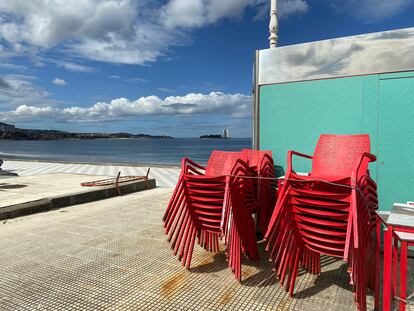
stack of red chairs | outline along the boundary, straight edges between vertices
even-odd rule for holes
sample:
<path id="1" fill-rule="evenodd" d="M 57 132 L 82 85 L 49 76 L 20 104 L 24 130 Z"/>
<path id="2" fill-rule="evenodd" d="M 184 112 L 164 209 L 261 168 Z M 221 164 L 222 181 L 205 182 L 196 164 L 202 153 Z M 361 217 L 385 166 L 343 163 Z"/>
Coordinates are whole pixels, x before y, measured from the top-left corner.
<path id="1" fill-rule="evenodd" d="M 242 160 L 242 153 L 234 152 L 213 151 L 206 168 L 188 159 L 183 159 L 181 175 L 164 216 L 164 226 L 175 255 L 182 261 L 183 266 L 190 267 L 194 244 L 196 237 L 199 244 L 207 250 L 215 252 L 219 251 L 219 239 L 223 238 L 227 248 L 227 254 L 229 261 L 229 266 L 235 274 L 236 279 L 241 280 L 241 266 L 240 261 L 242 252 L 252 259 L 258 259 L 258 254 L 255 225 L 252 216 L 257 204 L 255 199 L 253 181 L 250 174 L 250 169 L 246 162 Z"/>
<path id="2" fill-rule="evenodd" d="M 366 294 L 367 288 L 375 289 L 375 303 L 378 308 L 378 285 L 379 267 L 377 263 L 379 237 L 376 234 L 375 225 L 376 221 L 374 212 L 378 206 L 376 184 L 369 176 L 368 163 L 376 160 L 375 156 L 370 154 L 370 141 L 368 135 L 321 135 L 313 157 L 293 151 L 288 152 L 288 164 L 286 176 L 279 191 L 279 197 L 265 237 L 267 244 L 266 248 L 270 253 L 278 279 L 292 296 L 299 266 L 314 274 L 321 274 L 320 256 L 325 255 L 341 258 L 348 263 L 348 270 L 355 293 L 355 299 L 360 310 L 366 310 Z M 312 159 L 312 172 L 306 176 L 298 174 L 292 168 L 292 155 Z"/>
<path id="3" fill-rule="evenodd" d="M 277 196 L 276 187 L 274 162 L 272 156 L 272 151 L 266 150 L 267 151 L 262 151 L 247 149 L 243 149 L 244 158 L 247 162 L 251 170 L 253 176 L 258 178 L 254 179 L 255 192 L 257 203 L 257 210 L 258 226 L 261 233 L 266 234 L 267 227 L 274 209 Z"/>

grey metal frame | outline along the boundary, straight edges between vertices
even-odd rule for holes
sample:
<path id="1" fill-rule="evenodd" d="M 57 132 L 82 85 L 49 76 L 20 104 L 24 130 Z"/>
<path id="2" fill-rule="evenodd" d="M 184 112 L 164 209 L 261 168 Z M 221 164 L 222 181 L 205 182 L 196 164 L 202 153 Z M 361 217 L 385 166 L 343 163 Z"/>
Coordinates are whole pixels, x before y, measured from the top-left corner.
<path id="1" fill-rule="evenodd" d="M 252 142 L 253 145 L 252 148 L 258 150 L 260 147 L 260 117 L 259 119 L 260 113 L 260 107 L 259 100 L 260 102 L 259 91 L 259 86 L 258 82 L 259 74 L 259 52 L 257 49 L 255 53 L 254 71 L 253 78 L 254 78 L 253 85 L 253 123 L 252 127 L 253 131 Z"/>
<path id="2" fill-rule="evenodd" d="M 410 71 L 414 70 L 414 28 L 394 30 L 360 35 L 313 42 L 289 46 L 279 47 L 275 49 L 259 50 L 259 73 L 258 84 L 262 85 L 291 82 L 353 76 Z"/>

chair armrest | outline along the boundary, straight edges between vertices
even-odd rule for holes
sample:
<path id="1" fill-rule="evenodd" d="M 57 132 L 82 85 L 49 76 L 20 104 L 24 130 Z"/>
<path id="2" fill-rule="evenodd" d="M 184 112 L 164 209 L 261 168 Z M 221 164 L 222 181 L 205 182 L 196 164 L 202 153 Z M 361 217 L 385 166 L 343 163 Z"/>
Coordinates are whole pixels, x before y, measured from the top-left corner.
<path id="1" fill-rule="evenodd" d="M 273 157 L 266 153 L 267 154 L 264 154 L 259 165 L 261 167 L 264 161 L 267 160 L 271 163 L 274 164 L 274 160 Z"/>
<path id="2" fill-rule="evenodd" d="M 250 168 L 246 161 L 245 161 L 241 159 L 237 159 L 233 164 L 232 166 L 231 173 L 232 176 L 237 175 L 241 168 L 243 169 L 246 176 L 250 176 Z"/>
<path id="3" fill-rule="evenodd" d="M 361 169 L 362 164 L 367 164 L 371 162 L 375 162 L 377 158 L 376 157 L 375 155 L 366 152 L 361 155 L 359 160 L 357 164 L 354 167 L 352 171 L 352 179 L 356 184 L 360 176 L 359 173 L 360 167 Z"/>
<path id="4" fill-rule="evenodd" d="M 198 171 L 200 170 L 204 170 L 204 172 L 206 168 L 203 166 L 193 161 L 188 158 L 183 158 L 182 161 L 182 172 L 183 174 L 187 174 L 188 172 L 188 170 L 190 170 L 201 175 L 202 173 Z"/>
<path id="5" fill-rule="evenodd" d="M 365 152 L 362 156 L 363 157 L 369 159 L 369 162 L 375 162 L 377 159 L 378 158 L 374 155 L 370 153 Z"/>
<path id="6" fill-rule="evenodd" d="M 292 161 L 293 155 L 298 156 L 303 158 L 312 159 L 314 157 L 306 154 L 291 150 L 289 150 L 287 156 L 287 167 L 286 176 L 290 175 L 293 169 L 292 168 Z"/>

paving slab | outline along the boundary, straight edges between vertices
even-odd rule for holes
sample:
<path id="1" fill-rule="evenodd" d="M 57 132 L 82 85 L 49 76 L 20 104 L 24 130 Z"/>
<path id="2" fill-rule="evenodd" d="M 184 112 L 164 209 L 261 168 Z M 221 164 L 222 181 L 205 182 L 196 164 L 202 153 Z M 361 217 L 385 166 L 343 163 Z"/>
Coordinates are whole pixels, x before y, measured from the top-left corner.
<path id="1" fill-rule="evenodd" d="M 326 257 L 322 259 L 322 272 L 319 277 L 300 271 L 295 295 L 292 299 L 277 282 L 261 243 L 261 261 L 243 260 L 243 282 L 239 285 L 228 268 L 222 245 L 219 253 L 209 253 L 196 245 L 191 270 L 184 270 L 166 242 L 161 220 L 172 191 L 163 187 L 128 195 L 17 218 L 0 224 L 0 310 L 198 310 L 356 310 L 354 299 L 345 265 L 342 261 Z M 412 299 L 414 286 L 413 261 L 410 261 L 409 290 Z M 368 298 L 368 310 L 373 310 L 373 299 L 371 293 Z"/>
<path id="2" fill-rule="evenodd" d="M 75 174 L 44 174 L 38 175 L 0 179 L 0 219 L 14 217 L 29 213 L 81 203 L 94 201 L 118 195 L 118 191 L 114 185 L 91 187 L 83 187 L 80 183 L 106 179 L 110 176 L 83 175 Z M 127 193 L 155 187 L 155 180 L 150 180 L 147 182 L 141 180 L 122 183 L 119 186 L 121 193 Z"/>

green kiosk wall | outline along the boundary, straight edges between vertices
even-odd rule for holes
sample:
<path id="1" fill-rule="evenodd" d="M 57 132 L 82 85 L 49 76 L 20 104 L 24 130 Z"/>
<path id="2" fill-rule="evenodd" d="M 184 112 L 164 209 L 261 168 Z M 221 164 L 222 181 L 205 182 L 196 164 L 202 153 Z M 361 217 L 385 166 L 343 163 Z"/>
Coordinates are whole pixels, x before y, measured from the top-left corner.
<path id="1" fill-rule="evenodd" d="M 273 151 L 276 163 L 285 167 L 287 151 L 291 149 L 305 153 L 312 154 L 320 133 L 348 134 L 369 133 L 371 138 L 371 153 L 377 155 L 377 163 L 370 165 L 371 174 L 377 183 L 381 210 L 390 210 L 394 202 L 414 201 L 414 71 L 400 73 L 376 74 L 348 77 L 323 79 L 262 85 L 258 87 L 258 97 L 260 105 L 259 124 L 260 149 L 264 150 L 269 149 Z M 298 160 L 293 163 L 297 171 L 309 171 L 310 165 L 306 161 Z"/>

